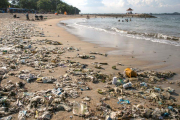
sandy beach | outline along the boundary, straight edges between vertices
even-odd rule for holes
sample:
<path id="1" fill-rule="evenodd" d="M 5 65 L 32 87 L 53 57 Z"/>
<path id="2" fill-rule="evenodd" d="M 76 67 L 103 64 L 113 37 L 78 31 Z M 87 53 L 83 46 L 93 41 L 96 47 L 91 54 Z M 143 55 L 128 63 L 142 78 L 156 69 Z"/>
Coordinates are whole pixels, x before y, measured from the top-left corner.
<path id="1" fill-rule="evenodd" d="M 123 71 L 127 68 L 135 68 L 139 70 L 145 71 L 154 70 L 158 72 L 168 72 L 170 70 L 178 74 L 180 73 L 179 69 L 173 70 L 172 67 L 167 71 L 162 68 L 167 68 L 169 64 L 173 64 L 170 62 L 165 62 L 153 61 L 150 57 L 149 60 L 145 59 L 139 59 L 138 56 L 126 54 L 120 55 L 110 54 L 118 49 L 110 47 L 105 47 L 85 41 L 84 38 L 79 37 L 69 33 L 62 27 L 59 27 L 59 22 L 63 20 L 79 18 L 85 18 L 86 16 L 77 15 L 77 16 L 71 15 L 73 16 L 58 15 L 58 16 L 47 14 L 44 15 L 46 19 L 42 21 L 25 21 L 25 15 L 17 14 L 20 18 L 16 19 L 12 18 L 12 15 L 6 14 L 0 14 L 0 21 L 2 26 L 3 21 L 8 21 L 12 22 L 15 20 L 20 21 L 24 21 L 29 24 L 34 24 L 39 30 L 37 31 L 43 32 L 45 37 L 31 37 L 30 40 L 35 41 L 44 40 L 48 40 L 57 41 L 63 44 L 59 47 L 68 48 L 73 47 L 79 50 L 68 51 L 58 56 L 60 61 L 72 61 L 76 63 L 78 62 L 82 64 L 86 64 L 88 69 L 92 69 L 94 73 L 99 73 L 109 75 L 113 77 L 117 76 L 119 72 L 123 75 Z M 76 101 L 77 102 L 81 102 L 83 98 L 87 96 L 91 98 L 91 101 L 88 101 L 89 111 L 94 111 L 96 116 L 100 115 L 102 111 L 96 111 L 96 104 L 101 103 L 100 99 L 106 96 L 110 96 L 109 92 L 104 95 L 97 92 L 98 89 L 107 89 L 103 87 L 108 84 L 112 89 L 117 86 L 110 84 L 106 83 L 112 83 L 112 78 L 105 83 L 101 82 L 94 84 L 91 80 L 84 83 L 92 90 L 78 90 L 80 93 L 80 97 L 74 99 L 72 98 L 66 98 L 70 102 Z M 32 67 L 25 65 L 21 65 L 17 71 L 12 71 L 15 73 L 25 69 L 29 70 L 33 73 L 40 74 L 44 77 L 47 76 L 52 76 L 58 79 L 62 76 L 66 74 L 70 75 L 72 79 L 72 81 L 77 82 L 82 77 L 76 76 L 71 75 L 67 71 L 70 67 L 66 65 L 63 67 L 56 67 L 52 69 L 55 72 L 49 72 L 49 69 L 44 69 L 36 70 Z M 30 93 L 32 92 L 43 91 L 56 88 L 56 84 L 46 84 L 34 82 L 28 83 L 15 76 L 9 76 L 1 81 L 1 86 L 5 85 L 10 79 L 12 83 L 20 82 L 24 82 L 26 90 Z M 171 80 L 168 79 L 164 81 L 159 81 L 153 86 L 160 85 L 164 88 L 169 87 L 174 88 L 176 93 L 170 95 L 176 98 L 176 102 L 178 105 L 180 99 L 179 95 L 180 89 L 178 85 L 179 79 L 179 75 L 175 75 Z M 59 111 L 52 115 L 52 120 L 69 120 L 72 115 L 74 120 L 86 119 L 78 116 L 73 116 L 73 112 Z M 127 97 L 131 103 L 133 105 L 142 103 L 147 105 L 146 108 L 163 108 L 155 102 L 153 106 L 150 100 L 145 100 L 140 97 L 131 97 L 131 95 Z M 113 111 L 118 111 L 124 104 L 117 104 L 118 100 L 117 98 L 123 96 L 119 93 L 115 96 L 111 96 L 109 100 L 105 101 L 106 104 L 110 105 Z M 46 44 L 40 45 L 33 44 L 32 46 L 40 49 L 44 47 L 45 48 L 54 48 L 58 46 Z M 81 59 L 78 55 L 92 55 L 96 59 Z M 108 63 L 108 65 L 102 65 L 102 69 L 96 69 L 94 63 Z M 17 119 L 18 113 L 13 114 L 13 120 Z M 94 54 L 90 54 L 90 52 L 95 52 L 102 53 L 103 55 Z M 34 120 L 33 114 L 29 119 L 27 120 Z M 125 51 L 126 47 L 123 47 L 121 51 Z M 31 13 L 30 18 L 32 18 L 35 16 Z M 2 62 L 3 60 L 2 56 L 7 57 L 3 55 L 0 57 Z M 116 66 L 116 69 L 112 69 L 112 66 Z M 134 90 L 127 90 L 128 92 L 132 92 Z M 57 57 L 55 54 L 50 57 Z M 108 54 L 107 57 L 103 54 Z M 134 81 L 138 83 L 141 81 Z M 2 33 L 0 30 L 0 36 Z M 164 107 L 168 105 L 162 106 Z"/>

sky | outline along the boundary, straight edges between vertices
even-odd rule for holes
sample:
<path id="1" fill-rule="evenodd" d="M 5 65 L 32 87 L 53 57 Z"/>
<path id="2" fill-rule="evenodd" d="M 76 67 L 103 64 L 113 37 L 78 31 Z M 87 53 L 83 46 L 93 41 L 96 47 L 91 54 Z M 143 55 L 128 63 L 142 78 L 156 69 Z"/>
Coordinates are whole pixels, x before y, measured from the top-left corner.
<path id="1" fill-rule="evenodd" d="M 167 13 L 180 12 L 180 0 L 61 0 L 80 9 L 81 11 L 81 13 L 125 13 L 128 8 L 132 8 L 134 13 Z"/>

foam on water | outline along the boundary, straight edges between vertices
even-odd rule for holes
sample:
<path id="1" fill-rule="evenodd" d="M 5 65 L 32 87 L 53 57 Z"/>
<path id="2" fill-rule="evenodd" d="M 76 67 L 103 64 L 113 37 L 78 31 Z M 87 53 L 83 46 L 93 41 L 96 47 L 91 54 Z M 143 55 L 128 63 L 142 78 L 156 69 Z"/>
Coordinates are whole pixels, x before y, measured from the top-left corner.
<path id="1" fill-rule="evenodd" d="M 176 46 L 180 46 L 180 33 L 177 32 L 180 31 L 180 16 L 172 16 L 166 15 L 168 16 L 157 16 L 157 18 L 153 19 L 147 19 L 145 20 L 141 18 L 132 18 L 132 21 L 128 22 L 118 22 L 118 19 L 112 18 L 105 18 L 103 19 L 99 18 L 83 19 L 79 19 L 63 21 L 61 22 L 68 24 L 67 26 L 68 26 L 80 29 L 82 28 L 93 29 L 97 31 L 106 32 L 104 33 L 110 34 L 114 34 L 128 37 L 137 39 L 141 39 L 159 43 L 172 45 Z"/>

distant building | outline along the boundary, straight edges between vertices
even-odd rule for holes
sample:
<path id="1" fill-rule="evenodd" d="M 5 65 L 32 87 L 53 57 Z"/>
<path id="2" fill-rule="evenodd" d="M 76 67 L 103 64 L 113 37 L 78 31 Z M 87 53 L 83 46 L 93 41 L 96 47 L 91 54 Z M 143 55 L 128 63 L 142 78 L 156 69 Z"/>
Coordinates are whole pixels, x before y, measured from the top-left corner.
<path id="1" fill-rule="evenodd" d="M 18 8 L 9 8 L 11 14 L 12 13 L 27 13 L 25 12 L 35 13 L 35 10 L 34 9 L 30 9 Z"/>
<path id="2" fill-rule="evenodd" d="M 134 14 L 132 13 L 133 9 L 130 8 L 126 10 L 127 12 L 127 14 Z"/>
<path id="3" fill-rule="evenodd" d="M 26 13 L 27 12 L 34 13 L 37 12 L 33 9 L 29 9 L 19 8 L 0 8 L 0 10 L 6 13 Z"/>
<path id="4" fill-rule="evenodd" d="M 2 13 L 6 13 L 7 12 L 7 8 L 0 8 L 0 12 L 1 10 L 0 14 L 2 11 Z"/>

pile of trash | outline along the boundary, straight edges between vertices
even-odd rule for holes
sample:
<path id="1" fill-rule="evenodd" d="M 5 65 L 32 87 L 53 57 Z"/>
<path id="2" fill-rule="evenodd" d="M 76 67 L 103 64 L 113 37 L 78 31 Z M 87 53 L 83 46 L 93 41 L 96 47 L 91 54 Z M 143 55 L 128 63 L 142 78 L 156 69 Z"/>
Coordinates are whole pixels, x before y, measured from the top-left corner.
<path id="1" fill-rule="evenodd" d="M 123 80 L 121 75 L 121 77 L 113 77 L 112 82 L 110 83 L 105 83 L 107 84 L 104 89 L 98 89 L 98 93 L 102 95 L 109 96 L 111 96 L 107 98 L 109 99 L 104 99 L 104 98 L 99 101 L 103 103 L 97 106 L 97 109 L 101 111 L 100 115 L 102 115 L 97 118 L 102 118 L 107 120 L 112 119 L 125 119 L 136 118 L 141 119 L 145 118 L 152 119 L 178 119 L 180 116 L 180 107 L 178 103 L 177 102 L 178 100 L 172 96 L 170 95 L 175 93 L 175 90 L 170 87 L 164 88 L 154 86 L 150 83 L 147 83 L 142 80 L 142 74 L 141 74 L 136 73 L 132 68 L 132 72 L 126 71 L 130 69 L 130 68 L 126 68 L 128 69 L 125 69 L 124 74 L 125 78 Z M 168 78 L 172 77 L 175 73 L 167 73 L 157 72 L 151 71 L 153 72 L 144 72 L 147 74 L 156 76 L 158 79 L 163 78 Z M 119 108 L 118 109 L 114 110 L 110 107 L 111 106 L 105 104 L 104 101 L 109 100 L 111 100 L 109 98 L 117 98 L 117 104 L 120 104 L 124 106 Z M 160 107 L 158 108 L 150 108 L 146 106 L 144 105 L 146 104 L 138 104 L 136 105 L 131 103 L 132 98 L 137 99 L 143 100 L 144 103 L 145 101 L 150 104 L 154 104 L 155 105 Z M 106 86 L 109 84 L 116 85 L 116 87 L 112 86 Z M 140 75 L 141 79 L 137 79 Z M 147 76 L 149 75 L 145 76 L 143 77 L 149 77 Z M 128 74 L 130 73 L 134 73 L 132 74 Z M 120 96 L 122 97 L 117 97 Z"/>
<path id="2" fill-rule="evenodd" d="M 113 77 L 112 75 L 107 75 L 100 73 L 96 73 L 92 70 L 86 68 L 82 68 L 80 67 L 79 69 L 76 67 L 77 68 L 69 69 L 68 73 L 74 73 L 72 74 L 79 77 L 79 80 L 90 81 L 94 83 L 101 82 L 106 83 L 105 89 L 98 89 L 97 91 L 99 94 L 107 96 L 107 95 L 111 96 L 107 99 L 109 100 L 118 96 L 124 96 L 116 99 L 118 99 L 117 105 L 118 104 L 122 104 L 122 105 L 127 108 L 119 108 L 118 110 L 114 110 L 108 105 L 101 100 L 102 103 L 97 106 L 96 110 L 102 112 L 98 115 L 89 118 L 95 118 L 108 119 L 106 120 L 113 119 L 123 119 L 136 118 L 140 118 L 165 119 L 163 118 L 175 119 L 179 118 L 179 111 L 180 109 L 176 98 L 172 97 L 171 94 L 175 93 L 175 90 L 169 87 L 165 88 L 162 88 L 158 86 L 154 86 L 151 81 L 152 77 L 156 78 L 154 79 L 160 79 L 155 82 L 163 81 L 174 76 L 176 74 L 169 72 L 167 73 L 151 71 L 138 73 L 133 69 L 129 68 L 125 69 L 123 74 L 119 73 L 118 72 L 117 77 Z M 131 104 L 131 99 L 123 99 L 127 97 L 140 99 L 148 102 L 151 104 L 155 104 L 155 105 L 163 107 L 164 108 L 158 109 L 153 108 L 149 109 L 147 106 L 139 104 L 134 106 L 132 102 Z M 79 74 L 74 74 L 75 71 L 78 71 Z M 144 73 L 147 75 L 142 76 L 142 73 Z M 168 108 L 172 107 L 173 111 Z M 117 87 L 115 87 L 111 85 L 115 85 Z M 107 100 L 106 98 L 102 100 Z M 86 70 L 86 72 L 82 71 Z M 129 107 L 132 106 L 134 107 Z"/>
<path id="3" fill-rule="evenodd" d="M 76 98 L 80 96 L 80 92 L 78 91 L 83 91 L 85 87 L 87 91 L 88 86 L 84 83 L 76 82 L 76 83 L 71 81 L 73 80 L 68 78 L 70 76 L 65 75 L 62 79 L 61 83 L 60 81 L 56 83 L 56 88 L 43 91 L 39 91 L 32 93 L 33 92 L 28 92 L 26 88 L 25 87 L 25 83 L 21 82 L 14 84 L 10 81 L 2 87 L 0 89 L 0 96 L 1 94 L 0 103 L 0 107 L 1 117 L 7 116 L 15 113 L 19 112 L 18 118 L 21 120 L 24 119 L 28 118 L 33 117 L 37 119 L 51 119 L 52 116 L 55 112 L 60 111 L 65 111 L 69 112 L 73 110 L 73 114 L 81 116 L 85 114 L 85 115 L 89 115 L 87 105 L 85 102 L 81 103 L 75 102 L 70 102 L 69 103 L 68 98 Z"/>

